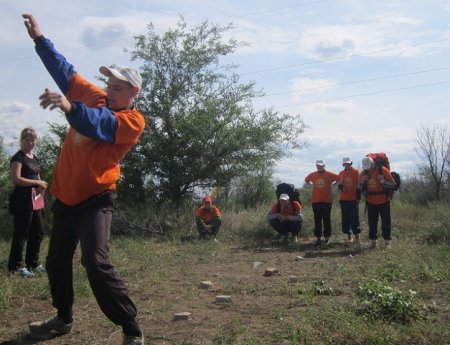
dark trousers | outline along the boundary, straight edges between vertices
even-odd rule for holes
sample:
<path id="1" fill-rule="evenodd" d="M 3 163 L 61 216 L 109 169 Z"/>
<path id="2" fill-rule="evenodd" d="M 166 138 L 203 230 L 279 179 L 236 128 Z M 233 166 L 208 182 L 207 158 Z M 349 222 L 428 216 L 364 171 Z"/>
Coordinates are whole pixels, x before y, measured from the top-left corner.
<path id="1" fill-rule="evenodd" d="M 361 234 L 359 215 L 359 202 L 355 200 L 356 201 L 340 201 L 341 212 L 342 232 L 345 234 L 353 233 L 354 235 Z"/>
<path id="2" fill-rule="evenodd" d="M 277 218 L 270 220 L 270 224 L 275 231 L 276 231 L 280 234 L 284 235 L 288 233 L 292 233 L 292 236 L 298 236 L 301 230 L 302 224 L 302 222 L 298 221 L 291 221 L 287 220 L 283 222 L 282 222 Z"/>
<path id="3" fill-rule="evenodd" d="M 15 271 L 23 266 L 22 257 L 23 251 L 26 243 L 25 265 L 29 269 L 36 268 L 39 264 L 39 256 L 41 243 L 44 235 L 44 229 L 42 211 L 40 210 L 36 211 L 28 210 L 16 209 L 13 214 L 14 218 L 14 231 L 11 246 L 8 264 L 8 271 Z"/>
<path id="4" fill-rule="evenodd" d="M 317 203 L 312 203 L 312 207 L 314 216 L 314 222 L 315 226 L 314 231 L 314 235 L 319 238 L 323 236 L 327 238 L 331 237 L 331 217 L 332 203 L 319 202 Z M 323 231 L 322 228 L 322 221 L 323 223 Z"/>
<path id="5" fill-rule="evenodd" d="M 390 206 L 390 202 L 385 202 L 387 203 L 376 205 L 367 203 L 367 209 L 369 229 L 369 239 L 374 240 L 378 239 L 377 231 L 378 221 L 378 217 L 382 218 L 381 219 L 382 235 L 383 239 L 387 240 L 391 240 L 391 223 Z"/>
<path id="6" fill-rule="evenodd" d="M 56 200 L 53 206 L 54 217 L 46 265 L 54 308 L 58 309 L 58 315 L 65 320 L 70 320 L 72 316 L 72 307 L 74 299 L 73 282 L 73 257 L 79 241 L 81 249 L 81 263 L 85 268 L 92 291 L 103 313 L 114 323 L 122 326 L 135 322 L 137 310 L 134 304 L 128 295 L 127 287 L 109 260 L 109 249 L 110 229 L 112 218 L 112 206 L 116 197 L 115 193 L 108 195 L 104 193 L 81 204 L 71 207 L 67 206 Z"/>
<path id="7" fill-rule="evenodd" d="M 196 224 L 199 235 L 201 238 L 214 237 L 216 236 L 218 232 L 221 225 L 221 219 L 219 218 L 214 219 L 209 225 L 211 225 L 211 232 L 206 231 L 205 226 L 205 224 L 201 219 L 197 218 L 196 220 Z"/>

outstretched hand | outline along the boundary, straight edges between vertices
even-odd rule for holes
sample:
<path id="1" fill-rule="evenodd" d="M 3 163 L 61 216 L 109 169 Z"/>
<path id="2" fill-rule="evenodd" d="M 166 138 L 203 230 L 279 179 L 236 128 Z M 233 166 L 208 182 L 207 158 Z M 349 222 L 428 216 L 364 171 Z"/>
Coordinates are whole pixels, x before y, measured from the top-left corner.
<path id="1" fill-rule="evenodd" d="M 68 113 L 71 111 L 72 107 L 72 103 L 66 99 L 63 95 L 60 94 L 55 92 L 51 92 L 47 89 L 45 89 L 45 92 L 39 97 L 40 101 L 40 105 L 43 109 L 47 109 L 49 106 L 51 111 L 52 110 L 56 108 L 60 108 L 63 112 Z"/>
<path id="2" fill-rule="evenodd" d="M 30 14 L 22 14 L 22 16 L 25 20 L 24 23 L 27 29 L 29 36 L 33 39 L 35 39 L 41 36 L 42 36 L 39 26 L 35 18 Z"/>

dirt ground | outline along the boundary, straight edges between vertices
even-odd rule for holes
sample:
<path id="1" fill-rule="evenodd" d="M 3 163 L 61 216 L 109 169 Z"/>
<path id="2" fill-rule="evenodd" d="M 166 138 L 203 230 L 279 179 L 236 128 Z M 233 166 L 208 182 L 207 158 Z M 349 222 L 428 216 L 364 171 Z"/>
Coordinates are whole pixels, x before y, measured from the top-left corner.
<path id="1" fill-rule="evenodd" d="M 254 344 L 290 344 L 289 339 L 282 340 L 273 334 L 279 332 L 280 325 L 302 311 L 308 303 L 326 303 L 320 295 L 312 301 L 306 302 L 298 298 L 298 294 L 289 292 L 310 287 L 312 282 L 319 280 L 337 268 L 353 264 L 361 253 L 360 248 L 342 243 L 334 243 L 325 248 L 315 249 L 312 239 L 302 238 L 300 244 L 281 245 L 269 241 L 266 246 L 251 248 L 213 244 L 218 247 L 210 256 L 203 258 L 180 255 L 181 263 L 169 271 L 161 281 L 153 281 L 142 275 L 139 285 L 147 288 L 136 291 L 133 287 L 133 283 L 129 282 L 132 297 L 138 308 L 138 317 L 144 330 L 146 344 L 164 345 L 171 344 L 240 344 L 244 339 L 254 338 Z M 22 297 L 12 301 L 14 307 L 0 311 L 0 320 L 8 338 L 0 339 L 0 345 L 24 344 L 121 344 L 121 329 L 107 320 L 99 309 L 94 298 L 76 299 L 74 310 L 74 328 L 70 334 L 44 341 L 32 340 L 27 333 L 27 324 L 31 321 L 46 319 L 54 314 L 48 298 Z M 192 313 L 188 320 L 175 320 L 175 314 L 185 312 Z M 213 287 L 209 289 L 200 288 L 201 281 L 212 281 Z M 217 302 L 218 295 L 230 296 L 231 302 Z M 268 268 L 276 268 L 278 272 L 270 276 L 265 275 Z M 298 282 L 288 282 L 291 276 L 297 276 Z M 342 290 L 339 298 L 345 298 L 346 292 Z"/>

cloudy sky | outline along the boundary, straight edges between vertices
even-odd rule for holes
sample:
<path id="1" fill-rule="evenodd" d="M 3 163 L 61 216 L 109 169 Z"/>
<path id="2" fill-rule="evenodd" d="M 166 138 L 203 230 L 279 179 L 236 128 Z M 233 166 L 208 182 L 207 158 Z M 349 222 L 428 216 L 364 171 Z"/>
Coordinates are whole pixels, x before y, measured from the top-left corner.
<path id="1" fill-rule="evenodd" d="M 38 97 L 46 87 L 57 88 L 36 56 L 33 45 L 24 28 L 21 13 L 33 13 L 38 20 L 42 30 L 84 77 L 94 81 L 100 65 L 135 65 L 123 48 L 134 49 L 133 35 L 146 34 L 146 27 L 150 22 L 160 34 L 176 24 L 181 14 L 190 26 L 206 20 L 223 25 L 234 23 L 229 35 L 252 45 L 238 50 L 230 59 L 239 66 L 236 72 L 240 74 L 243 82 L 253 80 L 267 95 L 254 101 L 255 109 L 270 107 L 281 113 L 299 114 L 309 127 L 303 138 L 310 144 L 306 149 L 292 152 L 292 157 L 284 160 L 276 167 L 275 178 L 301 186 L 306 174 L 315 169 L 315 159 L 324 159 L 329 170 L 340 171 L 343 156 L 350 156 L 358 167 L 366 152 L 383 151 L 390 155 L 392 170 L 411 175 L 420 161 L 414 151 L 416 131 L 421 126 L 450 125 L 450 3 L 446 0 L 304 0 L 300 1 L 236 0 L 209 1 L 203 0 L 126 0 L 80 0 L 73 2 L 58 0 L 0 1 L 0 10 L 3 14 L 0 33 L 0 133 L 6 143 L 17 149 L 17 136 L 22 128 L 31 124 L 42 135 L 48 127 L 48 122 L 62 122 L 58 112 L 38 109 Z"/>

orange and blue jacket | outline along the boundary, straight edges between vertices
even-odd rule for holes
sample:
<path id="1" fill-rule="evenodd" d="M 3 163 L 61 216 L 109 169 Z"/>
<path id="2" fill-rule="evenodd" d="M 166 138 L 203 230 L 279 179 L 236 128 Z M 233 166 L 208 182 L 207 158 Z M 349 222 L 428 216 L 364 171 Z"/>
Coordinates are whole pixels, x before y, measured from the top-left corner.
<path id="1" fill-rule="evenodd" d="M 308 184 L 313 184 L 313 187 L 311 199 L 311 203 L 316 203 L 321 202 L 328 203 L 332 203 L 333 197 L 331 190 L 331 185 L 335 182 L 339 181 L 339 175 L 329 171 L 325 170 L 321 172 L 317 171 L 313 172 L 306 176 L 305 181 Z"/>
<path id="2" fill-rule="evenodd" d="M 120 169 L 119 162 L 125 155 L 137 142 L 145 127 L 144 117 L 135 109 L 126 109 L 118 111 L 112 111 L 107 107 L 106 92 L 102 89 L 85 80 L 81 75 L 76 72 L 73 65 L 66 61 L 65 57 L 58 52 L 51 41 L 43 36 L 35 39 L 35 49 L 50 74 L 62 92 L 68 100 L 76 104 L 76 108 L 74 112 L 66 116 L 70 127 L 55 168 L 51 192 L 66 205 L 73 206 L 107 190 L 116 188 L 116 183 L 120 176 Z"/>

